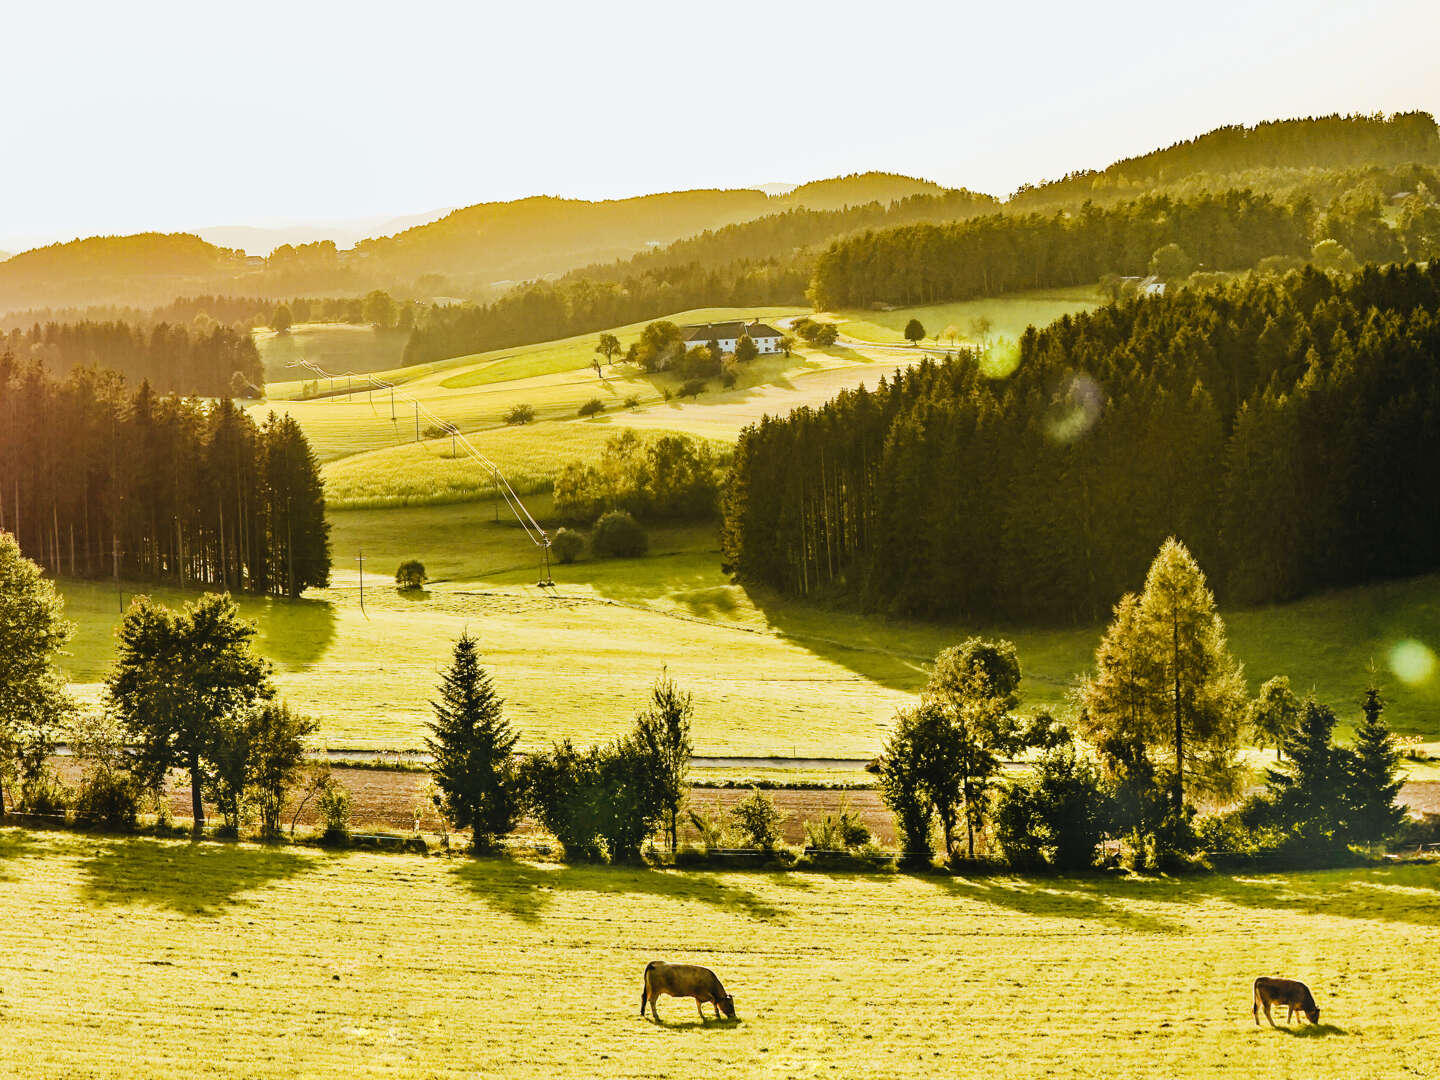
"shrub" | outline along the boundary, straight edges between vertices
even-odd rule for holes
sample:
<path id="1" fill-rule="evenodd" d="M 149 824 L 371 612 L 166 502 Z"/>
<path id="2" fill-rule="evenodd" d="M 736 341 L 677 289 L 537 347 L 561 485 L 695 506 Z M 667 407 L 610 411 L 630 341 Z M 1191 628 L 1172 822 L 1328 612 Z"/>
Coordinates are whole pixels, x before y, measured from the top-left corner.
<path id="1" fill-rule="evenodd" d="M 584 536 L 577 531 L 561 527 L 550 541 L 551 549 L 558 561 L 563 564 L 570 564 L 575 562 L 583 553 L 585 546 Z"/>
<path id="2" fill-rule="evenodd" d="M 775 851 L 782 841 L 781 826 L 788 815 L 780 811 L 770 797 L 753 787 L 750 795 L 731 808 L 729 817 L 734 831 L 742 846 L 757 848 L 767 853 Z"/>
<path id="3" fill-rule="evenodd" d="M 417 560 L 408 560 L 401 563 L 395 574 L 396 585 L 403 590 L 420 590 L 428 579 L 425 566 Z"/>
<path id="4" fill-rule="evenodd" d="M 19 808 L 23 813 L 52 816 L 64 816 L 69 806 L 71 793 L 61 781 L 57 772 L 47 764 L 30 772 L 21 779 L 18 789 L 16 801 Z"/>
<path id="5" fill-rule="evenodd" d="M 690 378 L 685 381 L 679 389 L 678 393 L 681 398 L 691 397 L 691 398 L 699 396 L 704 390 L 706 384 L 704 379 L 700 378 Z"/>
<path id="6" fill-rule="evenodd" d="M 720 379 L 722 386 L 727 389 L 734 387 L 737 381 L 737 373 L 732 369 L 727 369 L 721 373 Z"/>
<path id="7" fill-rule="evenodd" d="M 521 403 L 514 406 L 504 415 L 504 422 L 508 425 L 524 425 L 533 422 L 536 416 L 535 409 L 530 405 Z"/>
<path id="8" fill-rule="evenodd" d="M 423 437 L 427 440 L 434 440 L 448 437 L 458 432 L 458 428 L 454 425 L 449 423 L 428 425 L 423 431 Z"/>
<path id="9" fill-rule="evenodd" d="M 597 860 L 602 853 L 598 827 L 598 751 L 593 748 L 583 751 L 576 748 L 569 739 L 554 744 L 551 750 L 533 753 L 524 758 L 521 765 L 522 785 L 530 814 L 564 847 L 565 858 L 574 861 Z"/>
<path id="10" fill-rule="evenodd" d="M 849 850 L 863 846 L 871 841 L 871 832 L 858 813 L 851 811 L 843 802 L 838 811 L 826 813 L 822 818 L 805 822 L 807 845 L 813 848 L 830 851 Z"/>
<path id="11" fill-rule="evenodd" d="M 130 831 L 136 827 L 140 804 L 140 790 L 133 777 L 125 773 L 104 770 L 82 780 L 76 796 L 74 809 L 78 820 L 99 825 L 111 830 Z"/>
<path id="12" fill-rule="evenodd" d="M 1027 782 L 1012 784 L 1002 795 L 996 808 L 994 824 L 998 840 L 1008 860 L 1017 866 L 1032 866 L 1044 863 L 1069 871 L 1090 867 L 1110 816 L 1109 796 L 1102 785 L 1097 769 L 1066 745 L 1047 752 L 1039 762 L 1035 776 Z"/>
<path id="13" fill-rule="evenodd" d="M 592 398 L 579 407 L 578 411 L 578 415 L 586 417 L 593 416 L 604 412 L 606 408 L 605 404 L 600 398 Z"/>
<path id="14" fill-rule="evenodd" d="M 638 396 L 631 395 L 625 398 L 622 406 L 627 409 L 635 410 L 640 407 L 640 401 Z"/>
<path id="15" fill-rule="evenodd" d="M 713 813 L 706 813 L 692 809 L 688 811 L 689 821 L 699 836 L 701 846 L 707 851 L 726 848 L 727 844 L 727 831 L 723 811 L 717 806 Z"/>
<path id="16" fill-rule="evenodd" d="M 638 557 L 644 555 L 648 549 L 648 538 L 643 528 L 629 512 L 618 510 L 613 510 L 601 516 L 596 523 L 591 538 L 592 549 L 598 557 Z"/>
<path id="17" fill-rule="evenodd" d="M 328 843 L 343 843 L 348 840 L 352 805 L 352 798 L 347 786 L 333 777 L 328 780 L 320 791 L 317 806 L 323 829 L 322 839 Z"/>

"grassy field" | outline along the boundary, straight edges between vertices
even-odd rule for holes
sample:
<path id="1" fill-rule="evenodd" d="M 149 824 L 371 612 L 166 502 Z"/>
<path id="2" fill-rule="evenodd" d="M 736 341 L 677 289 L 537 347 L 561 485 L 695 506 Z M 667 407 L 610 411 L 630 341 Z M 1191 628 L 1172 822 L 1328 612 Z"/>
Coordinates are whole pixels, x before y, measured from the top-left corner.
<path id="1" fill-rule="evenodd" d="M 836 313 L 842 333 L 857 340 L 885 343 L 904 343 L 903 330 L 911 318 L 919 319 L 929 335 L 927 343 L 953 325 L 958 332 L 961 343 L 976 343 L 971 321 L 982 316 L 992 322 L 990 336 L 1017 340 L 1029 325 L 1044 326 L 1064 315 L 1091 310 L 1103 301 L 1093 285 L 1067 288 L 1038 290 L 954 303 L 879 311 L 856 309 Z M 942 337 L 940 344 L 948 344 L 949 340 Z"/>
<path id="2" fill-rule="evenodd" d="M 343 854 L 0 831 L 1 1066 L 7 1076 L 605 1076 L 609 1077 L 784 1076 L 1186 1078 L 1427 1076 L 1440 1069 L 1429 958 L 1440 945 L 1440 868 L 1425 866 L 1305 874 L 1142 881 L 666 872 L 354 853 Z M 641 972 L 650 958 L 702 963 L 715 969 L 736 1001 L 739 1022 L 699 1023 L 690 1001 L 661 999 L 662 1025 L 638 1018 Z M 1324 1023 L 1280 1032 L 1252 1023 L 1249 985 L 1257 974 L 1289 974 L 1311 983 Z"/>
<path id="3" fill-rule="evenodd" d="M 372 326 L 329 323 L 301 323 L 281 335 L 269 329 L 254 330 L 253 336 L 261 357 L 268 382 L 281 383 L 299 378 L 293 365 L 303 358 L 327 370 L 369 372 L 394 368 L 400 365 L 408 334 L 401 332 L 377 332 Z"/>
<path id="4" fill-rule="evenodd" d="M 701 754 L 867 756 L 875 753 L 896 709 L 924 684 L 926 662 L 941 648 L 977 632 L 1015 640 L 1025 676 L 1026 707 L 1063 706 L 1076 677 L 1089 666 L 1101 627 L 1050 629 L 902 622 L 795 603 L 732 583 L 720 572 L 714 527 L 701 525 L 653 529 L 651 555 L 639 560 L 592 560 L 552 568 L 558 587 L 553 595 L 534 587 L 540 573 L 539 554 L 512 521 L 484 502 L 449 506 L 346 512 L 334 514 L 335 585 L 300 603 L 246 599 L 241 605 L 261 626 L 260 648 L 277 663 L 277 682 L 287 698 L 318 717 L 329 746 L 398 749 L 419 746 L 437 674 L 455 637 L 467 627 L 479 637 L 485 659 L 528 746 L 567 734 L 582 739 L 606 737 L 627 727 L 647 687 L 664 664 L 697 696 L 696 751 Z M 1394 647 L 1407 639 L 1440 644 L 1440 575 L 1316 596 L 1291 605 L 1225 612 L 1233 648 L 1254 686 L 1275 673 L 1288 673 L 1300 692 L 1313 687 L 1349 724 L 1372 662 L 1383 680 L 1392 724 L 1401 731 L 1440 740 L 1440 677 L 1409 686 L 1387 670 Z M 112 586 L 65 581 L 68 612 L 81 626 L 66 667 L 91 698 L 111 660 L 119 606 Z M 399 594 L 390 581 L 400 560 L 418 557 L 438 582 L 414 597 Z M 356 554 L 363 549 L 367 566 L 366 612 L 360 612 Z M 549 512 L 548 496 L 526 499 L 542 520 Z M 185 598 L 163 589 L 152 591 L 173 603 Z"/>
<path id="5" fill-rule="evenodd" d="M 324 468 L 327 503 L 333 509 L 362 509 L 476 501 L 495 498 L 495 482 L 461 449 L 452 451 L 451 439 L 443 438 L 342 457 Z M 556 475 L 567 465 L 575 461 L 598 462 L 606 442 L 626 428 L 623 413 L 611 420 L 599 422 L 577 420 L 492 429 L 467 436 L 474 447 L 498 466 L 515 492 L 527 494 L 551 490 Z M 732 444 L 719 440 L 709 440 L 716 455 L 728 452 Z M 640 433 L 648 439 L 667 432 L 648 428 Z"/>

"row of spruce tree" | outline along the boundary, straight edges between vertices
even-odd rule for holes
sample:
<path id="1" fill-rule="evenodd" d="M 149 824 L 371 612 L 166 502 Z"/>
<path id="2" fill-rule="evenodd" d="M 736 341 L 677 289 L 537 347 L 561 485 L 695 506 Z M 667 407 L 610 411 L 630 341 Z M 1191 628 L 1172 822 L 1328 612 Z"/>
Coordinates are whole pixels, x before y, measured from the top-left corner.
<path id="1" fill-rule="evenodd" d="M 305 588 L 328 584 L 330 567 L 329 529 L 318 463 L 303 432 L 291 417 L 272 415 L 260 426 L 224 396 L 212 402 L 155 395 L 146 382 L 131 394 L 118 374 L 82 367 L 58 382 L 34 362 L 21 366 L 6 354 L 0 364 L 0 527 L 16 536 L 23 550 L 53 573 L 77 576 L 112 576 L 298 597 Z"/>
<path id="2" fill-rule="evenodd" d="M 1167 535 L 1181 535 L 1214 574 L 1226 601 L 1277 601 L 1319 588 L 1419 573 L 1440 566 L 1440 380 L 1440 264 L 1408 264 L 1339 278 L 1307 271 L 1111 304 L 1024 334 L 1013 374 L 997 371 L 993 357 L 969 353 L 900 371 L 876 388 L 844 392 L 827 404 L 764 420 L 741 433 L 723 495 L 723 561 L 744 578 L 797 595 L 841 592 L 872 607 L 912 614 L 1099 621 Z"/>

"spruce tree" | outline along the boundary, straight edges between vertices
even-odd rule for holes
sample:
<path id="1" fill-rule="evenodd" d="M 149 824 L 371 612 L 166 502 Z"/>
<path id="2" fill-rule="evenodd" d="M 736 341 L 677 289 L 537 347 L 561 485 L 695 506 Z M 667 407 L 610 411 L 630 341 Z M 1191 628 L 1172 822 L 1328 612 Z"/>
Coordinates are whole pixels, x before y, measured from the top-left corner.
<path id="1" fill-rule="evenodd" d="M 487 672 L 479 664 L 477 642 L 466 632 L 456 643 L 450 667 L 442 675 L 438 701 L 432 701 L 435 717 L 426 745 L 433 757 L 430 770 L 439 792 L 435 801 L 450 822 L 459 828 L 471 828 L 474 851 L 490 851 L 498 838 L 512 830 L 520 815 L 520 791 L 513 754 L 517 737 L 503 717 L 502 703 Z"/>
<path id="2" fill-rule="evenodd" d="M 1286 739 L 1284 749 L 1288 760 L 1282 768 L 1267 770 L 1267 783 L 1280 825 L 1302 844 L 1325 849 L 1342 848 L 1347 834 L 1346 805 L 1350 775 L 1349 753 L 1332 742 L 1335 717 L 1332 709 L 1309 696 L 1301 707 L 1299 722 Z"/>
<path id="3" fill-rule="evenodd" d="M 1349 756 L 1348 824 L 1351 838 L 1370 846 L 1382 842 L 1395 832 L 1405 818 L 1407 812 L 1396 800 L 1404 781 L 1399 769 L 1401 754 L 1383 717 L 1384 703 L 1376 686 L 1366 687 L 1362 703 L 1363 720 L 1356 729 L 1354 743 Z"/>

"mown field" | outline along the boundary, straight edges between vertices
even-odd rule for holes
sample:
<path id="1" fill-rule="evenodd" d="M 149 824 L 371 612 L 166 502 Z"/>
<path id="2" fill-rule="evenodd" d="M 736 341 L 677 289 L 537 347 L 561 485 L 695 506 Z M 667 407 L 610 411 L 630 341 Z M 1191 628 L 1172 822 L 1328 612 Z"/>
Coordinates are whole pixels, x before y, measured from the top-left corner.
<path id="1" fill-rule="evenodd" d="M 86 837 L 0 831 L 0 1011 L 0 1070 L 9 1076 L 539 1076 L 688 1077 L 698 1076 L 1075 1077 L 1385 1077 L 1434 1075 L 1440 1066 L 1429 957 L 1440 944 L 1440 869 L 1434 866 L 1181 880 L 1013 879 L 634 870 Z M 651 958 L 712 966 L 736 999 L 738 1023 L 700 1023 L 690 1002 L 661 999 L 662 1025 L 638 1018 L 641 970 Z M 1322 1008 L 1322 1026 L 1280 1032 L 1252 1023 L 1249 985 L 1257 974 L 1287 974 L 1308 980 Z"/>
<path id="2" fill-rule="evenodd" d="M 932 343 L 950 327 L 957 329 L 960 344 L 978 344 L 978 338 L 973 327 L 974 320 L 984 317 L 992 323 L 989 336 L 1017 340 L 1028 325 L 1043 326 L 1065 315 L 1091 310 L 1103 301 L 1093 285 L 1066 288 L 1044 289 L 954 303 L 894 309 L 887 311 L 853 309 L 836 313 L 842 334 L 859 340 L 883 343 L 905 343 L 903 331 L 911 318 L 918 318 L 927 331 L 926 343 Z M 941 337 L 939 345 L 951 344 L 949 338 Z"/>
<path id="3" fill-rule="evenodd" d="M 1062 707 L 1077 675 L 1089 667 L 1102 627 L 1052 629 L 906 622 L 799 604 L 733 583 L 721 573 L 712 525 L 655 528 L 649 557 L 551 566 L 558 587 L 553 594 L 534 587 L 540 575 L 538 552 L 509 519 L 496 523 L 493 503 L 335 513 L 336 585 L 299 603 L 244 599 L 241 607 L 260 624 L 260 649 L 276 662 L 278 687 L 292 702 L 318 716 L 328 746 L 401 749 L 419 746 L 437 675 L 455 638 L 467 628 L 474 634 L 528 746 L 566 735 L 587 740 L 623 731 L 662 665 L 694 692 L 697 704 L 695 743 L 698 754 L 868 756 L 876 752 L 897 706 L 909 701 L 925 680 L 925 664 L 939 649 L 975 633 L 1011 637 L 1020 651 L 1026 707 Z M 1440 740 L 1440 677 L 1408 685 L 1388 668 L 1396 646 L 1407 640 L 1440 642 L 1440 575 L 1320 595 L 1289 605 L 1225 612 L 1232 645 L 1254 686 L 1274 674 L 1287 673 L 1301 693 L 1313 687 L 1349 723 L 1372 663 L 1384 682 L 1391 722 L 1402 732 Z M 64 582 L 69 614 L 81 627 L 66 668 L 91 697 L 111 660 L 120 601 L 109 584 Z M 390 580 L 400 560 L 419 557 L 437 582 L 418 595 L 399 594 Z M 356 553 L 366 557 L 366 612 L 360 610 Z M 548 497 L 527 499 L 542 518 L 548 513 Z M 154 593 L 176 604 L 187 597 L 159 588 Z"/>

